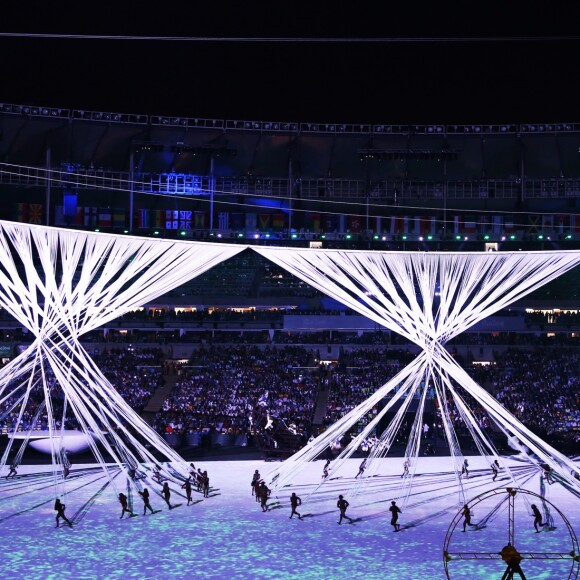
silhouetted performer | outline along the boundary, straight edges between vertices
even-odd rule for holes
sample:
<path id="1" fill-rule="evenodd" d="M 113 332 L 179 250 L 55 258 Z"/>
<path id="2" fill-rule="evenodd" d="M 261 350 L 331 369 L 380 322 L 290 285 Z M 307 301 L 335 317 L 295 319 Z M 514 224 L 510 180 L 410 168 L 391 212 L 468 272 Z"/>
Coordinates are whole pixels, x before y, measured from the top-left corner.
<path id="1" fill-rule="evenodd" d="M 466 526 L 468 525 L 474 527 L 476 525 L 471 523 L 471 517 L 472 515 L 470 510 L 467 504 L 465 504 L 463 510 L 462 509 L 462 514 L 464 517 L 463 528 L 463 532 L 467 531 L 466 530 Z"/>
<path id="2" fill-rule="evenodd" d="M 267 505 L 267 501 L 270 494 L 270 490 L 262 480 L 258 489 L 258 493 L 262 510 L 264 512 L 268 511 Z"/>
<path id="3" fill-rule="evenodd" d="M 392 515 L 390 524 L 394 527 L 394 531 L 397 532 L 400 530 L 400 524 L 397 523 L 398 521 L 399 514 L 402 513 L 399 507 L 397 506 L 395 501 L 392 501 L 389 510 L 390 511 Z"/>
<path id="4" fill-rule="evenodd" d="M 547 524 L 542 522 L 542 516 L 539 510 L 535 504 L 532 504 L 531 507 L 534 518 L 533 524 L 537 534 L 538 533 L 542 530 L 538 530 L 538 526 L 543 527 Z"/>
<path id="5" fill-rule="evenodd" d="M 252 495 L 256 495 L 256 501 L 258 501 L 256 490 L 260 482 L 261 477 L 259 471 L 256 469 L 253 475 L 251 483 Z"/>
<path id="6" fill-rule="evenodd" d="M 403 478 L 409 475 L 409 471 L 410 463 L 408 459 L 405 459 L 403 466 L 403 472 L 401 476 Z"/>
<path id="7" fill-rule="evenodd" d="M 141 496 L 144 503 L 144 506 L 143 515 L 146 515 L 146 510 L 149 509 L 151 513 L 155 513 L 150 503 L 150 497 L 149 492 L 147 488 L 144 488 L 143 491 L 138 492 L 140 496 Z"/>
<path id="8" fill-rule="evenodd" d="M 119 493 L 119 501 L 122 507 L 122 512 L 120 518 L 121 519 L 123 519 L 124 513 L 128 512 L 131 516 L 135 514 L 129 509 L 128 504 L 128 499 L 126 495 L 122 493 Z"/>
<path id="9" fill-rule="evenodd" d="M 468 478 L 469 476 L 469 466 L 468 461 L 469 460 L 465 459 L 463 464 L 461 474 L 465 476 L 465 478 Z"/>
<path id="10" fill-rule="evenodd" d="M 348 519 L 350 523 L 353 523 L 353 519 L 346 515 L 346 510 L 349 506 L 349 502 L 345 499 L 344 499 L 343 495 L 339 495 L 339 498 L 337 502 L 337 507 L 339 508 L 340 512 L 340 517 L 338 522 L 336 523 L 341 524 L 343 518 Z"/>
<path id="11" fill-rule="evenodd" d="M 210 486 L 209 485 L 209 477 L 206 470 L 203 472 L 202 481 L 202 485 L 203 495 L 205 498 L 209 497 L 209 490 Z"/>
<path id="12" fill-rule="evenodd" d="M 493 480 L 493 483 L 496 479 L 498 475 L 498 468 L 496 464 L 492 462 L 491 467 L 493 474 L 492 482 Z"/>
<path id="13" fill-rule="evenodd" d="M 322 479 L 326 479 L 328 477 L 329 473 L 329 471 L 330 459 L 327 459 L 325 464 L 323 468 L 323 472 Z"/>
<path id="14" fill-rule="evenodd" d="M 10 465 L 10 470 L 7 476 L 6 475 L 6 479 L 13 477 L 15 477 L 17 474 L 17 470 L 18 464 L 16 463 L 14 463 Z"/>
<path id="15" fill-rule="evenodd" d="M 552 471 L 551 467 L 547 464 L 543 464 L 544 474 L 545 479 L 548 484 L 552 484 L 553 483 L 552 476 Z"/>
<path id="16" fill-rule="evenodd" d="M 359 470 L 355 478 L 358 478 L 358 476 L 363 474 L 366 468 L 367 457 L 362 462 L 359 467 Z"/>
<path id="17" fill-rule="evenodd" d="M 72 522 L 66 517 L 65 512 L 66 505 L 59 500 L 61 499 L 56 499 L 54 508 L 57 512 L 56 519 L 56 527 L 59 528 L 59 522 L 61 518 L 72 528 Z"/>
<path id="18" fill-rule="evenodd" d="M 296 511 L 298 506 L 302 505 L 301 497 L 297 496 L 295 492 L 294 491 L 291 495 L 290 500 L 292 510 L 291 513 L 290 518 L 291 520 L 294 514 L 296 514 L 297 515 L 300 520 L 301 518 L 301 514 L 300 514 Z"/>
<path id="19" fill-rule="evenodd" d="M 196 474 L 196 469 L 194 464 L 192 463 L 190 463 L 190 467 L 189 471 L 192 478 L 193 479 L 195 478 Z"/>
<path id="20" fill-rule="evenodd" d="M 172 509 L 170 502 L 171 493 L 168 482 L 164 482 L 162 490 L 162 495 L 170 510 Z"/>
<path id="21" fill-rule="evenodd" d="M 189 504 L 192 503 L 192 490 L 191 479 L 192 478 L 188 477 L 180 488 L 185 489 L 187 501 L 187 505 L 191 505 Z"/>

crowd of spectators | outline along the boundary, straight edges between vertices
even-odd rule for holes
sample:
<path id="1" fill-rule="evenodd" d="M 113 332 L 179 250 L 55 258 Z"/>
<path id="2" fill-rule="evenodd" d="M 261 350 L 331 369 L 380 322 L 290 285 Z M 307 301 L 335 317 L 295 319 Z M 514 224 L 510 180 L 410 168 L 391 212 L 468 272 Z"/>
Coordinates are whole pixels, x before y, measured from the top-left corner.
<path id="1" fill-rule="evenodd" d="M 138 412 L 142 411 L 155 391 L 163 383 L 163 353 L 159 348 L 145 349 L 134 349 L 130 347 L 92 352 L 90 355 L 105 376 L 131 407 Z M 0 431 L 4 432 L 36 430 L 44 430 L 49 428 L 49 419 L 46 407 L 42 407 L 37 418 L 37 413 L 45 398 L 39 369 L 32 379 L 33 386 L 19 421 L 19 417 L 22 404 L 17 401 L 23 395 L 25 388 L 20 388 L 4 401 L 0 415 Z M 44 371 L 45 380 L 51 394 L 52 413 L 57 429 L 63 424 L 64 394 L 49 366 Z M 76 429 L 80 426 L 68 405 L 63 427 L 67 429 Z M 6 394 L 17 388 L 18 382 L 6 386 Z"/>
<path id="2" fill-rule="evenodd" d="M 495 364 L 480 370 L 480 379 L 503 405 L 527 426 L 539 434 L 553 435 L 559 433 L 565 433 L 567 437 L 580 442 L 580 370 L 580 352 L 573 350 L 549 350 L 545 349 L 519 350 L 510 349 L 495 353 Z"/>
<path id="3" fill-rule="evenodd" d="M 204 346 L 194 352 L 190 365 L 181 368 L 173 393 L 167 398 L 155 419 L 155 426 L 160 433 L 198 433 L 206 431 L 238 434 L 251 432 L 254 428 L 254 410 L 257 405 L 265 407 L 272 418 L 280 418 L 288 425 L 294 425 L 298 431 L 305 432 L 309 430 L 318 390 L 318 375 L 312 372 L 313 362 L 313 352 L 300 346 L 267 347 L 262 349 L 257 346 L 231 345 Z"/>
<path id="4" fill-rule="evenodd" d="M 323 421 L 324 425 L 331 425 L 366 399 L 395 375 L 414 358 L 413 354 L 404 350 L 385 350 L 378 348 L 376 349 L 356 349 L 342 352 L 340 362 L 332 371 L 329 381 L 329 393 L 326 413 Z M 358 431 L 378 413 L 380 407 L 376 406 L 358 423 Z"/>

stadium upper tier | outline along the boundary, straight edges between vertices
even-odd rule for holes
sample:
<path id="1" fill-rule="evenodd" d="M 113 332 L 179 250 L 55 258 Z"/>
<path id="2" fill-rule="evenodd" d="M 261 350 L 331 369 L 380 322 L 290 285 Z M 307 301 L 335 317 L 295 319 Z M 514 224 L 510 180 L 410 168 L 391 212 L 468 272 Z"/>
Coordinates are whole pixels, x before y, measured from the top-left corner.
<path id="1" fill-rule="evenodd" d="M 342 241 L 416 242 L 425 241 L 565 242 L 568 246 L 580 237 L 580 154 L 580 123 L 469 125 L 397 125 L 335 124 L 182 118 L 62 109 L 0 103 L 0 184 L 6 201 L 0 207 L 0 219 L 59 226 L 97 228 L 106 231 L 200 238 L 284 239 Z"/>
<path id="2" fill-rule="evenodd" d="M 268 178 L 320 179 L 324 194 L 333 197 L 332 181 L 345 179 L 372 182 L 391 179 L 429 181 L 516 180 L 523 175 L 529 179 L 562 179 L 565 192 L 579 185 L 566 182 L 570 179 L 580 179 L 580 124 L 567 123 L 472 125 L 368 125 L 183 118 L 48 108 L 0 103 L 0 159 L 16 166 L 46 167 L 49 149 L 51 167 L 58 167 L 62 164 L 120 172 L 132 171 L 149 174 L 207 175 L 211 173 L 217 177 L 250 176 Z M 494 191 L 487 191 L 492 199 Z"/>

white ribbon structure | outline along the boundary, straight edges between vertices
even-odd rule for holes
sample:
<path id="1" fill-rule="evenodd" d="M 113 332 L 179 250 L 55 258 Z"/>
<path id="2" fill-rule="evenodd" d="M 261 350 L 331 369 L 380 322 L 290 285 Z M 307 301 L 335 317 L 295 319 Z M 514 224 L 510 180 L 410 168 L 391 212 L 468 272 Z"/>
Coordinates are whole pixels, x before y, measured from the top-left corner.
<path id="1" fill-rule="evenodd" d="M 9 412 L 14 419 L 14 430 L 20 430 L 24 416 L 30 413 L 30 403 L 41 398 L 45 404 L 54 465 L 62 468 L 64 460 L 59 439 L 63 434 L 65 418 L 73 416 L 85 433 L 90 434 L 89 441 L 95 457 L 104 467 L 106 462 L 100 449 L 105 450 L 116 464 L 137 466 L 141 462 L 159 462 L 156 452 L 167 461 L 183 463 L 183 459 L 128 405 L 94 363 L 79 341 L 81 336 L 176 287 L 245 249 L 241 246 L 220 244 L 194 244 L 181 241 L 156 240 L 0 222 L 0 304 L 36 338 L 25 351 L 0 370 L 0 411 Z M 62 403 L 62 415 L 55 416 L 54 401 Z M 0 464 L 5 465 L 12 443 L 11 438 Z"/>
<path id="2" fill-rule="evenodd" d="M 333 462 L 333 473 L 338 470 L 380 423 L 390 410 L 394 416 L 383 431 L 367 462 L 367 476 L 377 472 L 377 459 L 388 453 L 413 398 L 419 402 L 406 453 L 411 466 L 410 477 L 405 479 L 408 495 L 419 451 L 423 414 L 428 387 L 434 390 L 461 495 L 464 491 L 460 474 L 463 457 L 454 425 L 450 419 L 449 404 L 453 405 L 482 455 L 495 459 L 498 454 L 474 413 L 474 405 L 485 412 L 499 429 L 529 449 L 537 463 L 546 463 L 569 484 L 577 486 L 571 472 L 579 473 L 576 465 L 529 430 L 482 388 L 454 361 L 445 348 L 445 343 L 478 322 L 580 264 L 580 252 L 500 252 L 462 253 L 384 252 L 255 247 L 256 251 L 314 287 L 348 306 L 354 311 L 405 337 L 422 348 L 421 355 L 363 402 L 344 416 L 316 439 L 283 463 L 272 474 L 273 486 L 278 489 L 288 483 L 302 464 L 321 456 L 333 442 L 348 433 L 359 420 L 368 416 L 368 422 Z M 375 416 L 368 414 L 386 397 L 388 402 Z"/>
<path id="3" fill-rule="evenodd" d="M 247 248 L 247 246 L 151 239 L 0 222 L 0 304 L 36 338 L 25 351 L 0 370 L 0 413 L 11 414 L 15 430 L 23 429 L 23 419 L 40 414 L 39 405 L 45 405 L 54 465 L 64 467 L 59 442 L 67 416 L 73 416 L 89 438 L 94 456 L 107 472 L 102 449 L 119 466 L 159 461 L 159 455 L 179 466 L 184 460 L 130 408 L 80 345 L 80 337 L 127 312 L 145 304 Z M 350 251 L 250 246 L 255 251 L 364 316 L 420 345 L 422 353 L 397 375 L 273 472 L 275 488 L 287 484 L 301 466 L 321 455 L 334 440 L 346 434 L 383 399 L 388 401 L 334 461 L 339 467 L 376 428 L 389 411 L 396 411 L 366 463 L 369 475 L 377 467 L 373 460 L 387 455 L 413 398 L 420 401 L 406 452 L 411 464 L 411 477 L 405 480 L 410 487 L 420 445 L 421 430 L 428 386 L 434 390 L 461 490 L 459 471 L 464 456 L 448 408 L 453 405 L 482 455 L 494 458 L 498 454 L 473 413 L 474 403 L 486 412 L 499 429 L 528 448 L 539 462 L 546 463 L 570 485 L 578 484 L 571 475 L 578 467 L 526 428 L 462 370 L 445 349 L 445 343 L 479 321 L 580 264 L 580 252 L 512 252 L 465 253 Z M 10 452 L 11 439 L 0 461 L 4 467 Z M 54 401 L 63 405 L 56 417 Z"/>

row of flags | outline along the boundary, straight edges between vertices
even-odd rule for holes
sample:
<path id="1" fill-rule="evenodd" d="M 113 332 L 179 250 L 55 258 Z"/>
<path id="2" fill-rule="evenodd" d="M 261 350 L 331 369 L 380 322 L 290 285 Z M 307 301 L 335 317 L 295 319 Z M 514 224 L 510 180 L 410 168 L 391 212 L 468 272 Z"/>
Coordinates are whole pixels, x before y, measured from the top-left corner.
<path id="1" fill-rule="evenodd" d="M 310 212 L 293 212 L 291 217 L 286 213 L 218 212 L 215 217 L 217 229 L 250 232 L 282 231 L 289 228 L 317 233 L 361 233 L 368 230 L 378 233 L 394 235 L 409 234 L 419 236 L 434 235 L 444 231 L 455 234 L 499 234 L 523 231 L 530 234 L 580 233 L 580 214 L 544 215 L 450 215 L 445 224 L 440 216 L 372 216 L 344 215 Z M 209 228 L 209 211 L 140 209 L 136 212 L 134 225 L 139 229 L 198 230 Z M 90 227 L 123 228 L 128 226 L 128 212 L 123 208 L 77 207 L 74 215 L 65 216 L 64 206 L 55 206 L 54 226 L 76 225 Z M 15 221 L 37 224 L 45 223 L 44 206 L 40 204 L 26 203 L 17 203 L 15 209 Z"/>

